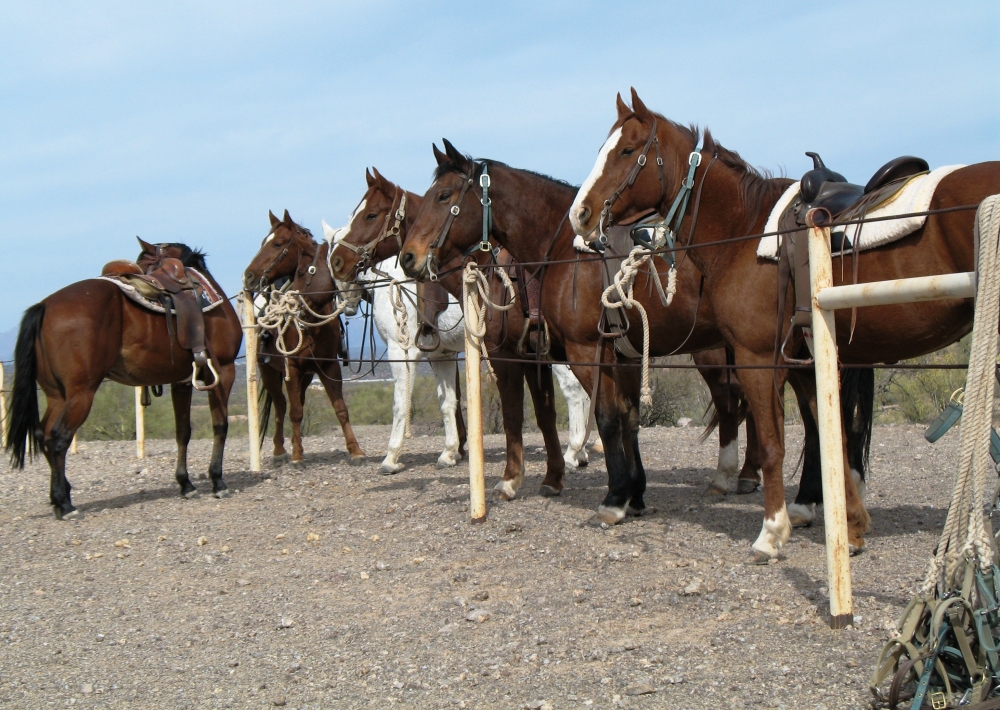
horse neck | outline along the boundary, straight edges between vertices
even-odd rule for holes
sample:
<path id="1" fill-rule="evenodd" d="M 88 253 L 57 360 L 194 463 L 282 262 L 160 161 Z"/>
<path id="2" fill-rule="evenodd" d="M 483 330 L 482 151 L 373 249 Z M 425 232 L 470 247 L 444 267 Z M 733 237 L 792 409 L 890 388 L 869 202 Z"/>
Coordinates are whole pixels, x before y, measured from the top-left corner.
<path id="1" fill-rule="evenodd" d="M 321 308 L 332 302 L 334 298 L 336 288 L 327 265 L 327 257 L 330 244 L 324 241 L 316 248 L 320 251 L 315 257 L 316 271 L 307 287 L 304 276 L 301 283 L 296 282 L 292 284 L 292 290 L 298 290 L 308 301 L 313 308 Z"/>
<path id="2" fill-rule="evenodd" d="M 523 263 L 544 261 L 548 256 L 558 228 L 566 216 L 576 194 L 576 189 L 526 172 L 500 166 L 491 166 L 491 180 L 490 197 L 493 203 L 494 221 L 494 232 L 498 241 L 508 250 L 516 261 Z"/>

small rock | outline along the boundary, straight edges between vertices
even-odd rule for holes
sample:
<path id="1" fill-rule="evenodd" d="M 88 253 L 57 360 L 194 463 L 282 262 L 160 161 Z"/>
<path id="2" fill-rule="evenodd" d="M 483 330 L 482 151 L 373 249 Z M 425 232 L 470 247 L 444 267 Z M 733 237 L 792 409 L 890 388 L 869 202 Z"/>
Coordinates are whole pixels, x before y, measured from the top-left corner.
<path id="1" fill-rule="evenodd" d="M 293 619 L 284 617 L 281 617 L 277 625 L 277 629 L 285 629 L 293 627 L 295 623 Z"/>
<path id="2" fill-rule="evenodd" d="M 693 580 L 684 588 L 682 593 L 687 596 L 700 595 L 705 591 L 704 581 L 700 579 Z"/>
<path id="3" fill-rule="evenodd" d="M 285 706 L 287 702 L 284 697 L 277 697 L 272 700 L 272 705 L 276 707 L 281 707 Z"/>
<path id="4" fill-rule="evenodd" d="M 301 669 L 301 663 L 297 662 L 291 664 L 290 665 L 287 670 L 289 673 L 293 673 Z"/>
<path id="5" fill-rule="evenodd" d="M 241 587 L 249 586 L 250 585 L 250 581 L 246 579 L 238 579 L 237 581 L 237 585 Z"/>
<path id="6" fill-rule="evenodd" d="M 84 694 L 92 694 L 94 689 L 92 684 L 88 683 L 84 683 L 81 688 L 81 692 Z"/>
<path id="7" fill-rule="evenodd" d="M 642 605 L 642 600 L 637 597 L 632 597 L 629 602 L 630 607 L 638 607 Z"/>
<path id="8" fill-rule="evenodd" d="M 426 559 L 423 557 L 416 557 L 412 559 L 412 564 L 416 565 L 419 564 L 423 563 Z"/>
<path id="9" fill-rule="evenodd" d="M 222 553 L 227 553 L 231 551 L 231 547 L 228 545 L 223 545 L 220 549 L 221 554 Z"/>
<path id="10" fill-rule="evenodd" d="M 285 533 L 281 533 L 277 535 L 276 536 L 275 540 L 281 540 L 285 539 L 286 535 Z"/>
<path id="11" fill-rule="evenodd" d="M 362 572 L 361 571 L 360 576 L 362 580 L 367 580 L 371 577 L 370 576 L 367 572 Z"/>
<path id="12" fill-rule="evenodd" d="M 638 696 L 652 694 L 657 692 L 656 688 L 652 687 L 651 685 L 640 683 L 626 689 L 625 693 L 629 696 Z"/>
<path id="13" fill-rule="evenodd" d="M 375 565 L 376 569 L 380 571 L 384 571 L 388 569 L 389 569 L 389 565 L 382 561 L 377 561 Z"/>
<path id="14" fill-rule="evenodd" d="M 479 623 L 483 623 L 491 618 L 490 613 L 484 609 L 474 609 L 466 615 L 465 620 Z"/>
<path id="15" fill-rule="evenodd" d="M 208 542 L 208 538 L 203 536 L 198 538 L 197 543 L 198 546 L 203 546 L 207 544 Z"/>
<path id="16" fill-rule="evenodd" d="M 121 548 L 130 548 L 130 540 L 126 538 L 124 539 L 118 540 L 114 542 L 114 547 Z"/>
<path id="17" fill-rule="evenodd" d="M 677 420 L 676 425 L 677 427 L 684 428 L 688 426 L 692 423 L 692 419 L 687 417 L 682 417 Z"/>
<path id="18" fill-rule="evenodd" d="M 97 634 L 94 639 L 98 642 L 103 642 L 106 638 L 104 634 Z"/>
<path id="19" fill-rule="evenodd" d="M 307 541 L 310 542 L 315 542 L 320 540 L 320 536 L 313 532 L 311 532 L 307 534 Z"/>
<path id="20" fill-rule="evenodd" d="M 489 599 L 490 595 L 488 591 L 482 590 L 473 595 L 473 601 L 485 601 Z"/>

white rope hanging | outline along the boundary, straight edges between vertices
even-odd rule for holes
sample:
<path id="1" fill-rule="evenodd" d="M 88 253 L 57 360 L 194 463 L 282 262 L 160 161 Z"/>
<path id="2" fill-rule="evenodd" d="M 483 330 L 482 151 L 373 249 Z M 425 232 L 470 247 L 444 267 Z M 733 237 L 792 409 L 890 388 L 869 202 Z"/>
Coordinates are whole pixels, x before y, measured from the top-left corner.
<path id="1" fill-rule="evenodd" d="M 505 288 L 510 298 L 509 303 L 503 305 L 492 302 L 489 295 L 489 283 L 484 272 L 476 268 L 475 262 L 468 262 L 463 275 L 463 312 L 467 313 L 471 310 L 478 314 L 478 327 L 476 331 L 469 330 L 469 319 L 465 320 L 466 331 L 479 348 L 489 371 L 489 376 L 495 379 L 495 375 L 490 362 L 485 342 L 486 324 L 485 315 L 487 307 L 500 311 L 510 310 L 516 304 L 516 291 L 505 268 L 496 268 L 493 272 L 498 273 Z"/>
<path id="2" fill-rule="evenodd" d="M 602 293 L 601 302 L 608 309 L 634 308 L 639 311 L 643 326 L 642 378 L 640 396 L 640 404 L 652 406 L 652 392 L 650 384 L 649 363 L 649 326 L 647 312 L 640 302 L 633 298 L 635 277 L 642 267 L 648 264 L 648 272 L 656 285 L 658 293 L 665 307 L 670 305 L 676 292 L 676 268 L 672 265 L 669 271 L 667 287 L 664 289 L 657 270 L 651 262 L 655 255 L 651 250 L 641 246 L 635 246 L 622 263 L 610 286 Z M 612 301 L 611 297 L 616 291 L 619 297 L 619 301 Z"/>
<path id="3" fill-rule="evenodd" d="M 284 357 L 286 382 L 290 381 L 289 359 L 301 351 L 305 345 L 304 330 L 309 328 L 323 326 L 338 318 L 346 310 L 347 303 L 342 303 L 329 315 L 318 314 L 308 304 L 299 291 L 289 291 L 271 290 L 268 302 L 257 320 L 257 326 L 262 330 L 274 331 L 275 335 L 274 341 L 276 350 Z M 285 341 L 286 332 L 294 325 L 298 338 L 297 345 L 293 348 L 288 347 Z M 313 320 L 305 320 L 303 313 L 307 314 Z"/>
<path id="4" fill-rule="evenodd" d="M 393 314 L 396 325 L 396 338 L 399 345 L 407 355 L 406 364 L 405 383 L 407 395 L 405 399 L 405 427 L 404 434 L 405 438 L 412 438 L 411 421 L 412 392 L 411 387 L 411 367 L 408 355 L 412 342 L 409 334 L 408 321 L 408 314 L 406 310 L 403 295 L 402 281 L 393 278 L 389 285 L 390 303 L 393 309 Z"/>
<path id="5" fill-rule="evenodd" d="M 978 278 L 972 342 L 962 415 L 960 461 L 952 499 L 943 532 L 925 579 L 921 593 L 932 598 L 936 590 L 941 597 L 960 585 L 963 562 L 977 557 L 981 570 L 988 571 L 992 562 L 992 541 L 984 525 L 986 480 L 995 477 L 995 469 L 989 452 L 994 394 L 994 374 L 998 355 L 997 326 L 1000 310 L 1000 194 L 985 199 L 979 207 L 975 227 L 976 241 L 979 245 L 978 264 Z"/>

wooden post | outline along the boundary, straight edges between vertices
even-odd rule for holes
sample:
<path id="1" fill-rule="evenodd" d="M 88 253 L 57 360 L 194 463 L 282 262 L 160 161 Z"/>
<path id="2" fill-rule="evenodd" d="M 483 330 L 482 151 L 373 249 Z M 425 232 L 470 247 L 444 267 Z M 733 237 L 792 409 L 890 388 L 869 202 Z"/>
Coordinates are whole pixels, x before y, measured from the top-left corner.
<path id="1" fill-rule="evenodd" d="M 839 376 L 834 311 L 820 308 L 816 296 L 817 292 L 833 285 L 829 227 L 815 226 L 815 223 L 829 224 L 829 214 L 819 210 L 811 210 L 807 216 L 809 226 L 809 253 L 812 306 L 813 353 L 815 361 L 818 424 L 820 440 L 824 515 L 831 622 L 832 629 L 842 629 L 853 622 L 850 563 L 847 533 L 846 497 L 845 491 L 841 408 L 839 390 Z"/>
<path id="2" fill-rule="evenodd" d="M 258 345 L 258 333 L 256 325 L 256 315 L 253 292 L 243 291 L 243 327 L 246 337 L 247 412 L 249 447 L 250 471 L 254 473 L 261 473 L 260 428 L 258 406 L 258 363 L 257 359 Z"/>
<path id="3" fill-rule="evenodd" d="M 475 307 L 466 307 L 464 315 L 465 319 L 465 354 L 467 409 L 467 441 L 469 460 L 470 492 L 470 506 L 471 522 L 476 523 L 485 522 L 487 513 L 485 495 L 484 451 L 482 419 L 481 372 L 480 346 L 472 334 L 478 331 L 480 326 L 478 312 Z"/>
<path id="4" fill-rule="evenodd" d="M 5 383 L 5 373 L 3 363 L 0 361 L 0 444 L 6 447 L 7 441 L 7 407 L 6 394 L 4 389 Z"/>
<path id="5" fill-rule="evenodd" d="M 135 411 L 136 433 L 136 442 L 137 458 L 141 459 L 145 458 L 145 425 L 144 408 L 141 401 L 142 397 L 142 387 L 135 387 Z"/>

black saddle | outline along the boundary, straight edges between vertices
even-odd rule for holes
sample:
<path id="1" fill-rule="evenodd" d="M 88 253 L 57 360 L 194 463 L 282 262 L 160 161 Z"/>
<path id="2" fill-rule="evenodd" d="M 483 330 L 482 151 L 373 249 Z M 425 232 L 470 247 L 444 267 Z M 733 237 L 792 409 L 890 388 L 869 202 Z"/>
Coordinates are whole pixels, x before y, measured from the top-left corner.
<path id="1" fill-rule="evenodd" d="M 912 156 L 903 156 L 890 161 L 877 170 L 865 186 L 849 183 L 844 176 L 826 167 L 819 155 L 813 151 L 805 154 L 812 158 L 814 163 L 814 168 L 804 174 L 800 182 L 800 198 L 796 211 L 797 222 L 805 225 L 805 216 L 808 210 L 818 207 L 825 207 L 833 215 L 844 213 L 867 197 L 893 185 L 896 189 L 888 189 L 877 198 L 865 199 L 872 205 L 890 196 L 901 187 L 903 179 L 928 171 L 929 167 L 925 160 Z"/>

